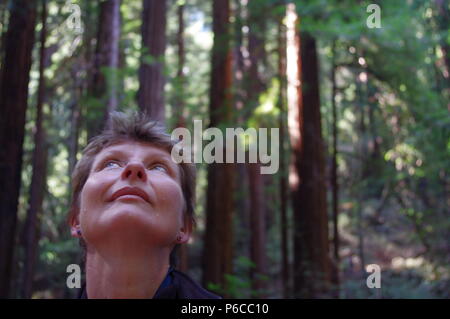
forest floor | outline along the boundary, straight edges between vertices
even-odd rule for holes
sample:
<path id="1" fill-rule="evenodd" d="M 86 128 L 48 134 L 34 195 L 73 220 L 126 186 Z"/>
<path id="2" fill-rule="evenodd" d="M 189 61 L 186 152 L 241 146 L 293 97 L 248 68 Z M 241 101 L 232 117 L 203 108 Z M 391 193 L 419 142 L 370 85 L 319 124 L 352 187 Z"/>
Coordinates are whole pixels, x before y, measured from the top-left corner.
<path id="1" fill-rule="evenodd" d="M 394 201 L 387 203 L 381 211 L 377 209 L 378 201 L 365 201 L 362 210 L 362 217 L 363 223 L 359 228 L 357 224 L 352 224 L 351 220 L 356 221 L 358 217 L 349 218 L 356 211 L 351 203 L 341 203 L 341 216 L 339 225 L 341 245 L 340 249 L 341 265 L 341 277 L 340 298 L 450 298 L 450 267 L 440 267 L 431 262 L 427 256 L 425 247 L 418 238 L 413 224 L 409 218 L 399 213 L 400 209 Z M 375 264 L 381 267 L 381 288 L 368 288 L 366 282 L 367 278 L 371 273 L 361 267 L 361 265 Z M 362 238 L 363 245 L 362 252 L 360 243 Z"/>

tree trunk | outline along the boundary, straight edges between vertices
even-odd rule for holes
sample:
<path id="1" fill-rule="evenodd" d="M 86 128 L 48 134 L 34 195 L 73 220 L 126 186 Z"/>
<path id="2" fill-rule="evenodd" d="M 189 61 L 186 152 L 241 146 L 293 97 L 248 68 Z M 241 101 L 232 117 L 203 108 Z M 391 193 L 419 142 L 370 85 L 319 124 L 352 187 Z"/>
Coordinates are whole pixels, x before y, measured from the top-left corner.
<path id="1" fill-rule="evenodd" d="M 289 285 L 290 279 L 289 264 L 288 241 L 288 225 L 287 210 L 288 196 L 287 171 L 285 159 L 286 149 L 285 150 L 286 120 L 287 85 L 286 62 L 286 26 L 284 23 L 286 16 L 285 6 L 283 4 L 283 9 L 278 21 L 278 74 L 280 86 L 278 101 L 278 106 L 280 113 L 279 119 L 280 137 L 280 178 L 279 183 L 280 205 L 280 222 L 282 266 L 282 278 L 283 298 L 289 298 Z"/>
<path id="2" fill-rule="evenodd" d="M 165 77 L 164 74 L 164 58 L 166 43 L 166 0 L 143 0 L 142 44 L 142 52 L 141 65 L 139 71 L 139 81 L 140 85 L 138 95 L 138 104 L 141 111 L 145 112 L 153 118 L 163 123 L 165 119 L 164 94 Z"/>
<path id="3" fill-rule="evenodd" d="M 185 4 L 178 4 L 177 11 L 178 22 L 177 39 L 178 58 L 177 81 L 176 79 L 177 86 L 176 97 L 175 108 L 173 112 L 172 112 L 176 117 L 175 127 L 186 127 L 185 118 L 183 114 L 184 110 L 184 91 L 185 81 L 184 70 L 185 61 L 184 38 L 184 12 Z M 188 258 L 188 245 L 181 245 L 178 250 L 179 268 L 182 272 L 187 272 L 189 267 Z"/>
<path id="4" fill-rule="evenodd" d="M 38 87 L 36 113 L 36 129 L 34 139 L 34 149 L 32 163 L 32 176 L 30 188 L 29 206 L 23 233 L 25 241 L 24 276 L 22 288 L 22 298 L 28 299 L 32 297 L 32 290 L 34 270 L 35 270 L 36 256 L 40 235 L 40 228 L 42 209 L 42 204 L 46 187 L 47 156 L 46 135 L 42 110 L 45 98 L 45 79 L 44 70 L 47 52 L 45 47 L 47 28 L 47 0 L 42 0 L 42 26 L 40 38 L 39 82 Z"/>
<path id="5" fill-rule="evenodd" d="M 332 275 L 333 283 L 335 287 L 337 295 L 338 297 L 339 281 L 339 266 L 340 262 L 339 251 L 339 237 L 338 220 L 339 208 L 338 188 L 337 159 L 338 154 L 337 145 L 338 134 L 337 127 L 337 113 L 336 96 L 337 92 L 336 75 L 336 40 L 333 38 L 332 49 L 332 60 L 331 71 L 332 93 L 331 99 L 332 111 L 332 165 L 331 174 L 332 196 L 332 205 L 333 227 L 333 251 L 335 268 Z"/>
<path id="6" fill-rule="evenodd" d="M 260 172 L 261 166 L 258 158 L 258 163 L 247 163 L 250 199 L 251 250 L 251 259 L 256 267 L 251 271 L 252 289 L 257 293 L 266 288 L 265 280 L 260 279 L 267 274 L 266 239 L 266 207 L 264 199 L 264 178 Z M 264 55 L 264 39 L 263 35 L 264 25 L 263 4 L 251 2 L 248 5 L 248 25 L 249 29 L 248 36 L 249 67 L 248 74 L 247 108 L 251 115 L 258 105 L 260 94 L 264 91 L 265 87 L 262 77 L 259 71 Z M 259 294 L 252 297 L 263 297 Z"/>
<path id="7" fill-rule="evenodd" d="M 91 98 L 92 98 L 87 117 L 88 123 L 88 137 L 90 138 L 100 133 L 104 126 L 108 124 L 109 113 L 117 108 L 118 80 L 119 56 L 120 20 L 120 0 L 107 0 L 100 3 L 99 27 L 97 37 L 97 46 L 94 60 L 93 75 L 93 81 L 91 89 Z M 100 117 L 103 120 L 99 121 Z"/>
<path id="8" fill-rule="evenodd" d="M 34 40 L 34 35 L 36 15 L 36 2 L 27 0 L 16 0 L 11 4 L 9 25 L 5 40 L 5 51 L 0 78 L 0 111 L 1 115 L 0 120 L 0 143 L 1 147 L 0 154 L 0 200 L 2 204 L 0 208 L 0 298 L 5 298 L 9 296 L 14 244 L 15 240 L 17 213 L 17 207 L 20 190 L 24 131 L 28 94 L 29 73 L 31 65 L 31 57 Z"/>
<path id="9" fill-rule="evenodd" d="M 325 181 L 324 151 L 322 143 L 318 69 L 318 60 L 315 40 L 309 33 L 303 33 L 300 40 L 301 44 L 298 61 L 298 73 L 299 77 L 297 82 L 301 83 L 301 91 L 298 95 L 298 102 L 294 122 L 298 120 L 299 131 L 295 132 L 294 141 L 292 145 L 296 178 L 292 189 L 295 232 L 294 233 L 294 262 L 296 266 L 294 274 L 294 285 L 295 297 L 317 298 L 326 296 L 329 290 L 330 283 L 331 267 L 329 256 L 328 237 L 328 229 Z"/>
<path id="10" fill-rule="evenodd" d="M 177 92 L 175 92 L 176 99 L 175 104 L 175 110 L 171 113 L 176 114 L 177 119 L 175 123 L 176 127 L 186 127 L 184 112 L 185 86 L 185 77 L 184 73 L 185 59 L 184 34 L 184 12 L 185 4 L 179 4 L 177 9 L 178 21 L 177 41 L 178 57 L 178 64 L 176 80 L 177 88 Z"/>
<path id="11" fill-rule="evenodd" d="M 356 105 L 357 109 L 355 113 L 359 113 L 359 122 L 357 128 L 359 138 L 358 143 L 358 151 L 360 155 L 360 165 L 358 174 L 356 175 L 358 180 L 355 183 L 357 188 L 356 191 L 357 204 L 355 204 L 357 225 L 358 241 L 358 251 L 361 267 L 360 271 L 361 277 L 365 277 L 365 272 L 364 268 L 365 262 L 364 241 L 363 222 L 364 195 L 366 187 L 365 181 L 369 175 L 369 169 L 367 151 L 367 132 L 365 111 L 366 107 L 365 104 L 367 100 L 366 94 L 360 76 L 364 69 L 358 69 L 356 76 L 356 95 L 357 101 Z M 360 52 L 360 56 L 363 56 L 363 52 Z"/>
<path id="12" fill-rule="evenodd" d="M 244 113 L 247 91 L 244 85 L 246 83 L 244 78 L 245 70 L 245 60 L 243 55 L 244 47 L 244 38 L 242 30 L 244 18 L 246 11 L 246 6 L 242 5 L 241 0 L 235 0 L 233 31 L 234 35 L 233 48 L 233 72 L 233 102 L 236 112 L 236 122 L 238 127 L 245 127 L 248 116 Z M 250 203 L 248 194 L 249 188 L 249 177 L 246 163 L 236 163 L 236 172 L 235 176 L 236 194 L 236 239 L 235 243 L 236 247 L 236 254 L 250 258 L 250 223 Z M 249 294 L 244 297 L 251 297 Z"/>
<path id="13" fill-rule="evenodd" d="M 226 289 L 227 285 L 225 274 L 232 274 L 233 242 L 233 209 L 235 165 L 231 163 L 213 163 L 208 166 L 208 178 L 206 224 L 204 247 L 203 284 L 207 287 L 209 283 L 219 284 Z M 212 66 L 210 82 L 210 126 L 214 127 L 231 125 L 232 108 L 231 99 L 231 65 L 229 19 L 230 15 L 229 0 L 215 0 L 213 4 L 213 28 L 214 38 L 212 52 Z"/>
<path id="14" fill-rule="evenodd" d="M 260 171 L 261 167 L 261 163 L 247 163 L 247 171 L 249 183 L 250 203 L 251 248 L 250 251 L 251 259 L 255 266 L 251 273 L 252 284 L 252 288 L 257 295 L 251 296 L 261 298 L 265 296 L 260 292 L 266 288 L 266 282 L 262 279 L 267 273 L 266 239 L 266 210 L 264 198 L 264 181 Z"/>

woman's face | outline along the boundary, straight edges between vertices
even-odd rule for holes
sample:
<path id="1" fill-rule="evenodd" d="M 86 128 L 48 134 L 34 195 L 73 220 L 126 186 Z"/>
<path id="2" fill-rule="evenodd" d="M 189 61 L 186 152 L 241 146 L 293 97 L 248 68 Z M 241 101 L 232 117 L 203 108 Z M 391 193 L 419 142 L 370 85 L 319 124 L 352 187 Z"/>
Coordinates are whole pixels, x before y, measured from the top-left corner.
<path id="1" fill-rule="evenodd" d="M 103 149 L 96 157 L 92 166 L 90 174 L 81 192 L 79 222 L 82 234 L 87 244 L 95 247 L 117 245 L 127 242 L 131 249 L 147 248 L 151 245 L 159 247 L 173 247 L 174 244 L 187 241 L 190 234 L 190 227 L 186 227 L 183 216 L 184 200 L 180 182 L 180 171 L 178 165 L 172 161 L 170 154 L 166 151 L 151 144 L 138 142 L 122 142 Z"/>

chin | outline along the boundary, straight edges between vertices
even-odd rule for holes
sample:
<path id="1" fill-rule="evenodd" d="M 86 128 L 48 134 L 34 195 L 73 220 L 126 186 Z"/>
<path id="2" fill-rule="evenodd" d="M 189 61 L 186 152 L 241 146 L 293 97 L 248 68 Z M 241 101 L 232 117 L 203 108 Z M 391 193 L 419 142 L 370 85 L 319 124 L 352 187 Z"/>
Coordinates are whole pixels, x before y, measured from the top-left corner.
<path id="1" fill-rule="evenodd" d="M 95 224 L 90 227 L 93 231 L 93 234 L 86 234 L 86 239 L 94 244 L 104 242 L 109 242 L 111 239 L 119 244 L 134 245 L 157 245 L 164 246 L 172 242 L 176 235 L 176 229 L 170 229 L 158 224 L 154 214 L 137 209 L 130 209 L 123 208 L 112 211 L 104 212 L 103 216 L 97 220 Z"/>

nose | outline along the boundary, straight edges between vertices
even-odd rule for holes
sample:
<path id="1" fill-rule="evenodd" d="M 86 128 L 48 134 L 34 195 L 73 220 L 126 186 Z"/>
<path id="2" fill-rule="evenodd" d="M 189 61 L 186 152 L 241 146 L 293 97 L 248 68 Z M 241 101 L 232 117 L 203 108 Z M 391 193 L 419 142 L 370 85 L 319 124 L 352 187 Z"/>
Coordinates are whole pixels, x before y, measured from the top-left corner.
<path id="1" fill-rule="evenodd" d="M 134 180 L 135 179 L 143 181 L 141 182 L 146 182 L 147 180 L 147 174 L 146 174 L 144 166 L 142 164 L 135 162 L 129 162 L 125 168 L 122 173 L 122 178 Z"/>

